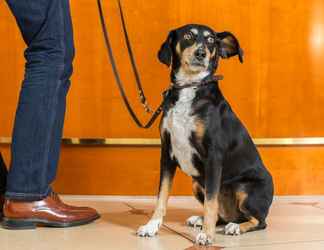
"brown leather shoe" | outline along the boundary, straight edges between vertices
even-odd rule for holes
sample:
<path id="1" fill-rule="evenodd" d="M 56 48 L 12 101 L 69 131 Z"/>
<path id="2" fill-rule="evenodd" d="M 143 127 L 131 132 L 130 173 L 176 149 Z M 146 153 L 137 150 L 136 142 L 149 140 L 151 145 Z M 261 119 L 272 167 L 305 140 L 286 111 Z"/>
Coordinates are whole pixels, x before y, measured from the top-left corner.
<path id="1" fill-rule="evenodd" d="M 69 205 L 64 203 L 61 199 L 57 193 L 53 192 L 50 195 L 50 196 L 64 207 L 70 210 L 77 211 L 75 212 L 88 210 L 90 209 L 94 210 L 94 209 L 87 207 L 82 207 Z"/>
<path id="2" fill-rule="evenodd" d="M 75 207 L 64 204 L 56 195 L 51 194 L 46 198 L 40 201 L 28 202 L 21 201 L 5 200 L 4 209 L 3 227 L 9 229 L 35 229 L 38 225 L 50 227 L 69 227 L 87 224 L 99 218 L 100 216 L 95 209 L 84 207 Z"/>

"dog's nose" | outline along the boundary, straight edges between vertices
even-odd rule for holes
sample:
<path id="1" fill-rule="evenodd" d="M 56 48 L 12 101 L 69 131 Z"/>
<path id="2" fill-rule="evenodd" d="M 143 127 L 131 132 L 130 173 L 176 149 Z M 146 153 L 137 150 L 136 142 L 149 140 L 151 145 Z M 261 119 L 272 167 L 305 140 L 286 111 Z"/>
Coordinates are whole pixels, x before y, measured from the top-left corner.
<path id="1" fill-rule="evenodd" d="M 202 60 L 206 57 L 206 53 L 205 49 L 201 48 L 197 49 L 195 52 L 195 56 L 198 60 Z"/>

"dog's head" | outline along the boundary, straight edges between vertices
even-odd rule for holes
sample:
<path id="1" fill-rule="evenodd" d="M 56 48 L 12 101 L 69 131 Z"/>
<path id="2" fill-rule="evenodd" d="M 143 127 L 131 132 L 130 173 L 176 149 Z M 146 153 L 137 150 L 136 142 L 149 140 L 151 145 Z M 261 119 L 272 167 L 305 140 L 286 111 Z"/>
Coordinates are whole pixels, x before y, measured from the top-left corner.
<path id="1" fill-rule="evenodd" d="M 158 57 L 161 62 L 172 67 L 172 79 L 185 83 L 191 81 L 198 81 L 209 75 L 214 73 L 218 65 L 219 58 L 227 58 L 238 55 L 240 62 L 243 62 L 243 52 L 236 37 L 229 32 L 216 32 L 207 26 L 194 24 L 190 24 L 171 31 L 166 40 L 162 45 L 158 53 Z"/>

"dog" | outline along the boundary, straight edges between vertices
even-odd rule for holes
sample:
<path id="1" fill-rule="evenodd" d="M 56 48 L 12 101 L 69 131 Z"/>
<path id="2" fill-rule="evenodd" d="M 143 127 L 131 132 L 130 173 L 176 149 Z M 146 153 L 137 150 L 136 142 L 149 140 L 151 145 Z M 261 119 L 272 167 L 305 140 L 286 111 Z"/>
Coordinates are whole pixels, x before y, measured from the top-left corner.
<path id="1" fill-rule="evenodd" d="M 229 58 L 235 56 L 243 63 L 243 52 L 236 37 L 231 32 L 216 32 L 207 26 L 195 24 L 189 24 L 171 31 L 159 50 L 158 57 L 161 62 L 171 68 L 171 78 L 172 86 L 166 95 L 160 127 L 161 145 L 161 159 L 159 192 L 157 204 L 153 216 L 146 225 L 140 227 L 136 233 L 140 236 L 153 236 L 158 232 L 166 212 L 167 201 L 177 166 L 193 179 L 193 192 L 198 201 L 204 206 L 204 217 L 194 216 L 189 218 L 187 222 L 191 225 L 202 225 L 202 229 L 196 238 L 196 243 L 200 245 L 208 245 L 214 242 L 217 221 L 226 224 L 224 231 L 226 235 L 237 235 L 247 232 L 266 228 L 266 220 L 273 198 L 273 184 L 272 177 L 265 167 L 253 142 L 245 127 L 234 113 L 229 104 L 223 96 L 214 75 L 220 58 Z"/>

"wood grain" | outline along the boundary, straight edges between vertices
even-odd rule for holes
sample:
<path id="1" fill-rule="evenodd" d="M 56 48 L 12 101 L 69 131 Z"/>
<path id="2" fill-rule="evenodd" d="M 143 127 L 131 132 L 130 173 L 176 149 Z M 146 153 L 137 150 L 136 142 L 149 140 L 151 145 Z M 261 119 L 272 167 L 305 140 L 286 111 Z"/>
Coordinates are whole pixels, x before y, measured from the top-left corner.
<path id="1" fill-rule="evenodd" d="M 245 61 L 242 65 L 235 59 L 222 61 L 218 72 L 226 77 L 220 84 L 224 94 L 253 137 L 285 137 L 324 136 L 324 69 L 324 2 L 320 0 L 298 0 L 294 1 L 266 0 L 262 1 L 250 0 L 206 0 L 202 1 L 184 0 L 173 1 L 169 0 L 146 1 L 142 0 L 122 0 L 130 37 L 146 93 L 152 106 L 157 106 L 162 98 L 160 94 L 169 84 L 168 69 L 157 61 L 156 54 L 160 46 L 170 29 L 188 23 L 204 23 L 219 31 L 227 30 L 233 32 L 238 38 L 245 53 Z M 157 124 L 150 130 L 139 130 L 131 120 L 122 103 L 114 81 L 105 50 L 95 0 L 71 0 L 75 34 L 76 56 L 72 87 L 68 99 L 68 107 L 64 137 L 157 138 L 158 134 Z M 64 147 L 56 189 L 65 193 L 100 194 L 153 194 L 157 187 L 159 153 L 157 148 L 74 148 Z M 319 194 L 324 192 L 323 184 L 323 147 L 277 147 L 275 148 L 261 148 L 262 155 L 275 177 L 277 194 Z M 23 51 L 24 45 L 14 20 L 4 1 L 0 1 L 0 85 L 0 136 L 10 137 L 24 66 Z M 126 85 L 128 94 L 141 118 L 148 119 L 148 115 L 143 114 L 142 107 L 137 101 L 136 90 L 121 30 L 116 1 L 105 1 L 104 7 L 114 50 L 122 78 Z M 189 179 L 178 173 L 174 194 L 187 194 L 190 190 Z"/>
<path id="2" fill-rule="evenodd" d="M 158 147 L 108 147 L 104 148 L 90 147 L 72 147 L 64 146 L 62 152 L 57 179 L 54 186 L 57 191 L 66 194 L 85 194 L 108 195 L 154 195 L 158 192 L 159 176 L 159 159 L 160 155 Z M 264 162 L 273 176 L 275 187 L 275 193 L 278 195 L 320 195 L 324 193 L 324 147 L 259 147 Z M 185 195 L 192 194 L 192 184 L 190 178 L 178 170 L 175 179 L 172 191 L 172 195 Z M 5 161 L 9 163 L 9 148 L 1 145 L 0 149 L 4 154 Z"/>
<path id="3" fill-rule="evenodd" d="M 324 136 L 324 120 L 319 118 L 324 117 L 324 87 L 324 72 L 322 68 L 324 61 L 324 2 L 320 0 L 294 0 L 285 1 L 275 0 L 255 1 L 221 0 L 216 2 L 212 0 L 196 1 L 179 0 L 175 2 L 170 0 L 160 1 L 122 0 L 130 37 L 145 90 L 153 107 L 157 106 L 161 99 L 160 93 L 169 85 L 167 68 L 159 63 L 156 57 L 157 50 L 170 29 L 188 23 L 203 23 L 209 25 L 218 31 L 229 30 L 237 36 L 245 52 L 245 61 L 242 65 L 235 59 L 222 61 L 218 72 L 225 76 L 225 80 L 221 82 L 221 88 L 236 112 L 254 137 L 279 137 Z M 139 129 L 133 124 L 122 103 L 114 81 L 105 50 L 99 23 L 98 13 L 95 1 L 89 0 L 71 0 L 75 34 L 75 40 L 77 52 L 72 88 L 69 95 L 68 108 L 65 130 L 66 137 L 157 137 L 158 133 L 156 127 L 148 131 Z M 0 51 L 1 65 L 0 69 L 1 99 L 5 105 L 0 105 L 0 134 L 7 137 L 11 134 L 13 119 L 21 80 L 23 76 L 23 59 L 22 55 L 24 46 L 13 18 L 3 0 L 0 4 L 0 36 Z M 117 8 L 117 1 L 103 1 L 113 46 L 117 61 L 130 98 L 142 120 L 149 117 L 142 112 L 142 106 L 137 102 L 136 90 L 122 34 Z"/>

